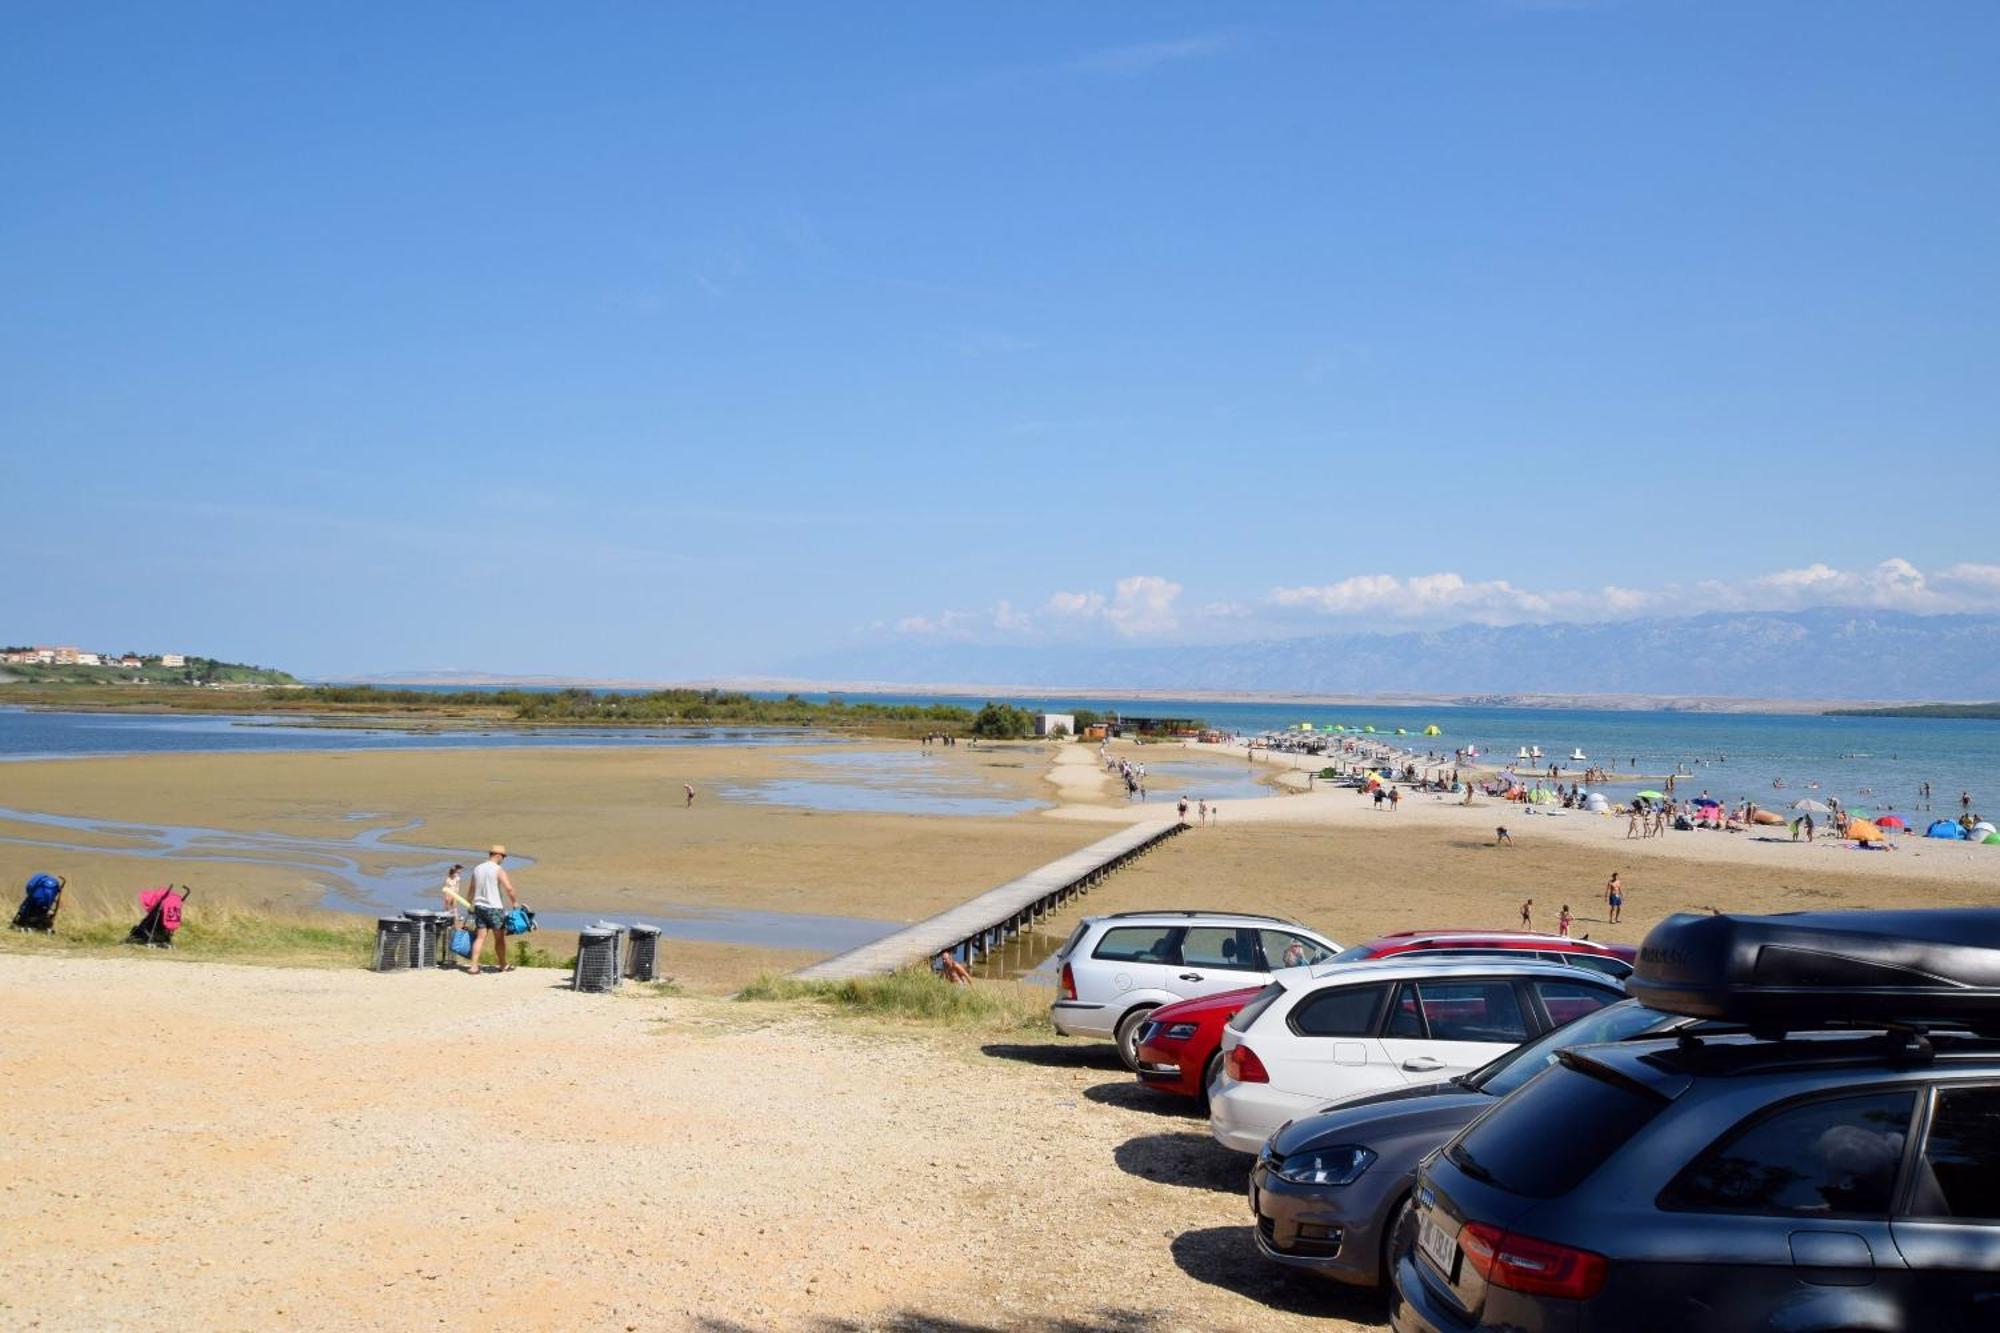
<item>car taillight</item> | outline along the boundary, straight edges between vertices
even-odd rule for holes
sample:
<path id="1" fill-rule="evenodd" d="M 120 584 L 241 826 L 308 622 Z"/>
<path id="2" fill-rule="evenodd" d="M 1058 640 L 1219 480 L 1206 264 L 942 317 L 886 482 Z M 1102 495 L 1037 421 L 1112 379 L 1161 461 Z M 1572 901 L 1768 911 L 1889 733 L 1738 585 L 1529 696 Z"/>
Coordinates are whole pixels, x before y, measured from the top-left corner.
<path id="1" fill-rule="evenodd" d="M 1240 1044 L 1228 1052 L 1225 1058 L 1225 1070 L 1231 1078 L 1239 1082 L 1269 1083 L 1268 1072 L 1255 1052 L 1246 1045 Z"/>
<path id="2" fill-rule="evenodd" d="M 1475 1222 L 1465 1224 L 1457 1240 L 1465 1260 L 1490 1284 L 1531 1294 L 1578 1300 L 1590 1299 L 1602 1289 L 1608 1272 L 1608 1260 L 1595 1253 L 1505 1231 L 1489 1225 Z"/>
<path id="3" fill-rule="evenodd" d="M 1077 998 L 1077 993 L 1073 971 L 1071 965 L 1066 962 L 1061 966 L 1058 989 L 1058 999 L 1073 1001 Z"/>

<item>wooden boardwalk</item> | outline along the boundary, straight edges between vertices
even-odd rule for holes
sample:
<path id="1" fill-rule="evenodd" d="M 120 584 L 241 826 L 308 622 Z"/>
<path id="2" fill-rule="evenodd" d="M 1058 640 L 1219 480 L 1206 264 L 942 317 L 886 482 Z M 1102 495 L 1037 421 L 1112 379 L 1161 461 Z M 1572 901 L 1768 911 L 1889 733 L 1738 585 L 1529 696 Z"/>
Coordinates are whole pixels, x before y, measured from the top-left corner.
<path id="1" fill-rule="evenodd" d="M 947 910 L 876 941 L 809 966 L 795 974 L 802 979 L 843 979 L 886 973 L 950 952 L 968 965 L 1082 893 L 1125 864 L 1185 830 L 1185 825 L 1173 817 L 1136 824 Z"/>

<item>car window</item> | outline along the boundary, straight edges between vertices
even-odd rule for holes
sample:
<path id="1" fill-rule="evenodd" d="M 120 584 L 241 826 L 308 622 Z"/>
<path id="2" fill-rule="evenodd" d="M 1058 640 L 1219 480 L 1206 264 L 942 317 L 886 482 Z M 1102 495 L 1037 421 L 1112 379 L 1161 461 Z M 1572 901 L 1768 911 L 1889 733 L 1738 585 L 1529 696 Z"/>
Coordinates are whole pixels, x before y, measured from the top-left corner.
<path id="1" fill-rule="evenodd" d="M 1264 928 L 1258 932 L 1267 966 L 1273 969 L 1285 967 L 1316 964 L 1330 957 L 1329 951 L 1313 941 L 1288 932 Z"/>
<path id="2" fill-rule="evenodd" d="M 1887 1215 L 1909 1128 L 1915 1093 L 1906 1089 L 1804 1102 L 1789 1106 L 1734 1132 L 1698 1157 L 1669 1187 L 1662 1201 L 1669 1208 L 1693 1211 L 1741 1211 L 1804 1216 L 1846 1214 Z"/>
<path id="3" fill-rule="evenodd" d="M 1372 945 L 1363 944 L 1351 946 L 1334 955 L 1330 962 L 1338 964 L 1366 961 L 1376 956 Z"/>
<path id="4" fill-rule="evenodd" d="M 1556 1061 L 1558 1052 L 1573 1046 L 1620 1041 L 1652 1029 L 1663 1022 L 1663 1016 L 1632 1001 L 1603 1007 L 1504 1054 L 1467 1077 L 1469 1084 L 1495 1097 L 1506 1096 Z"/>
<path id="5" fill-rule="evenodd" d="M 1599 986 L 1586 983 L 1549 979 L 1537 979 L 1532 982 L 1552 1021 L 1558 1025 L 1566 1024 L 1604 1007 L 1620 998 Z"/>
<path id="6" fill-rule="evenodd" d="M 1553 1198 L 1571 1191 L 1660 1112 L 1666 1101 L 1637 1088 L 1566 1065 L 1558 1065 L 1543 1072 L 1474 1123 L 1446 1148 L 1446 1157 L 1466 1173 L 1506 1191 L 1533 1198 Z"/>
<path id="7" fill-rule="evenodd" d="M 1286 993 L 1286 987 L 1273 981 L 1261 990 L 1228 1021 L 1228 1027 L 1240 1032 L 1247 1030 L 1275 1000 Z"/>
<path id="8" fill-rule="evenodd" d="M 1918 1174 L 1918 1188 L 1910 1210 L 1915 1216 L 1991 1220 L 2000 1218 L 2000 1087 L 1943 1088 L 1938 1095 Z"/>
<path id="9" fill-rule="evenodd" d="M 1374 1035 L 1377 1019 L 1377 1012 L 1387 988 L 1383 986 L 1339 986 L 1325 988 L 1300 1000 L 1291 1010 L 1290 1023 L 1295 1032 L 1308 1036 L 1361 1037 Z"/>
<path id="10" fill-rule="evenodd" d="M 1405 987 L 1405 993 L 1414 988 L 1424 1031 L 1413 1032 L 1407 1009 L 1401 1000 L 1389 1036 L 1425 1035 L 1436 1041 L 1521 1042 L 1531 1034 L 1513 983 L 1503 980 L 1423 981 Z"/>
<path id="11" fill-rule="evenodd" d="M 1109 961 L 1146 962 L 1165 963 L 1175 961 L 1175 928 L 1160 926 L 1114 928 L 1106 932 L 1093 952 L 1092 958 Z"/>
<path id="12" fill-rule="evenodd" d="M 1390 1016 L 1384 1035 L 1391 1037 L 1423 1039 L 1427 1034 L 1415 986 L 1407 983 L 1399 988 L 1394 1009 Z"/>
<path id="13" fill-rule="evenodd" d="M 1067 957 L 1077 948 L 1086 932 L 1092 923 L 1086 920 L 1078 923 L 1058 953 L 1059 957 Z"/>
<path id="14" fill-rule="evenodd" d="M 1597 972 L 1615 979 L 1623 980 L 1634 972 L 1632 965 L 1619 958 L 1578 952 L 1564 955 L 1564 961 L 1573 966 Z"/>
<path id="15" fill-rule="evenodd" d="M 1260 970 L 1255 951 L 1254 931 L 1229 927 L 1200 926 L 1187 928 L 1182 938 L 1179 961 L 1185 965 L 1252 971 Z"/>

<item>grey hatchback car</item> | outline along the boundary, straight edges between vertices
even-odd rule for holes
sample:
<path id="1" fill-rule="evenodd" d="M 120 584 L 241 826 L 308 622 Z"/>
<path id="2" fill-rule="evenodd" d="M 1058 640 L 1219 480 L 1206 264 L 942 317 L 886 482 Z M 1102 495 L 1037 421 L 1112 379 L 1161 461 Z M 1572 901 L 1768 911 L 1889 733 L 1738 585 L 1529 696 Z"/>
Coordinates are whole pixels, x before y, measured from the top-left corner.
<path id="1" fill-rule="evenodd" d="M 1407 1205 L 1421 1158 L 1556 1060 L 1559 1051 L 1574 1045 L 1619 1041 L 1693 1026 L 1700 1020 L 1657 1012 L 1626 999 L 1583 1016 L 1450 1081 L 1395 1090 L 1354 1099 L 1282 1126 L 1266 1143 L 1251 1172 L 1248 1191 L 1258 1249 L 1277 1262 L 1351 1284 L 1372 1286 L 1387 1280 L 1388 1246 Z"/>

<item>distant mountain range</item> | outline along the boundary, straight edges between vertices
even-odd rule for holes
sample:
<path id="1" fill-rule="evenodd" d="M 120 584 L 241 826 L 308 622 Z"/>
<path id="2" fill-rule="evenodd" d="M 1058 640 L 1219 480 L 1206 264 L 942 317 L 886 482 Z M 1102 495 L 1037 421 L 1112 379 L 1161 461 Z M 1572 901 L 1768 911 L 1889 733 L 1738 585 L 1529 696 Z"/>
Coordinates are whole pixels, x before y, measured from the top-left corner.
<path id="1" fill-rule="evenodd" d="M 1029 687 L 1318 694 L 1434 693 L 1462 695 L 1631 694 L 1779 699 L 1964 700 L 2000 698 L 2000 615 L 1915 615 L 1883 611 L 1819 609 L 1799 612 L 1721 613 L 1596 624 L 1462 626 L 1436 631 L 1338 634 L 1215 645 L 989 645 L 910 642 L 808 656 L 783 665 L 784 674 L 800 679 L 877 681 L 882 683 L 983 682 Z"/>

